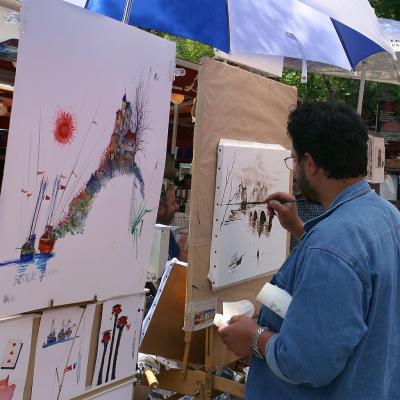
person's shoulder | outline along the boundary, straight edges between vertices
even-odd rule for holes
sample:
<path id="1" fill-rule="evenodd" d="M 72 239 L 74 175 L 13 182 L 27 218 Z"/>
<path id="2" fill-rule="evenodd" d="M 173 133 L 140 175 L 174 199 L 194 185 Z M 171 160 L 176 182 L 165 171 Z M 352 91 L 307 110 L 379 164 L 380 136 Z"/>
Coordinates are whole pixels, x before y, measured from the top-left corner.
<path id="1" fill-rule="evenodd" d="M 393 235 L 397 235 L 400 228 L 400 214 L 396 208 L 388 202 L 376 195 L 372 196 L 368 195 L 345 203 L 330 211 L 328 210 L 325 217 L 320 220 L 309 232 L 308 245 L 314 247 L 334 249 L 343 254 L 347 254 L 350 258 L 354 258 L 359 252 L 364 253 L 368 252 L 367 247 L 376 242 L 382 240 L 382 236 Z"/>

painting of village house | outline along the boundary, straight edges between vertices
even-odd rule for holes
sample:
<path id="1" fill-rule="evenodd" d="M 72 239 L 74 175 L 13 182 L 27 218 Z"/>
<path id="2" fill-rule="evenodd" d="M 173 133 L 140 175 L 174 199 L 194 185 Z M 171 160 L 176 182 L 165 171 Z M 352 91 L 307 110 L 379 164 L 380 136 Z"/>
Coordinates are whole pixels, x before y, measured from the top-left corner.
<path id="1" fill-rule="evenodd" d="M 20 39 L 18 57 L 18 68 L 4 178 L 0 202 L 0 316 L 46 307 L 51 303 L 55 305 L 138 292 L 143 288 L 161 187 L 168 127 L 169 103 L 172 81 L 171 67 L 175 59 L 175 45 L 163 39 L 59 0 L 25 0 L 22 14 L 28 21 Z"/>
<path id="2" fill-rule="evenodd" d="M 289 192 L 289 185 L 290 171 L 285 167 L 284 158 L 290 156 L 290 152 L 279 145 L 273 145 L 250 142 L 221 139 L 218 148 L 218 163 L 217 170 L 209 276 L 213 289 L 217 289 L 251 279 L 278 269 L 286 257 L 286 247 L 287 233 L 280 225 L 276 218 L 269 214 L 265 200 L 269 194 L 279 191 Z"/>

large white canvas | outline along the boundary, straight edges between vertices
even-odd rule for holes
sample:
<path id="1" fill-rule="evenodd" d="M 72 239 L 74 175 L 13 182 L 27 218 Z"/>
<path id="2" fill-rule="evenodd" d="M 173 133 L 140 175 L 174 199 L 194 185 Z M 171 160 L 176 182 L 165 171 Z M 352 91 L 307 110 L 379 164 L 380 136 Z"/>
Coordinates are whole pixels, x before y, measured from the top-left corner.
<path id="1" fill-rule="evenodd" d="M 142 322 L 144 299 L 144 293 L 135 295 L 112 299 L 105 301 L 103 305 L 102 315 L 97 352 L 97 357 L 95 370 L 93 378 L 93 386 L 95 386 L 131 375 L 136 371 L 136 367 Z"/>
<path id="2" fill-rule="evenodd" d="M 282 228 L 276 218 L 272 221 L 272 230 L 268 233 L 268 219 L 267 204 L 243 204 L 247 203 L 264 201 L 269 194 L 279 191 L 288 192 L 289 186 L 290 171 L 285 167 L 284 158 L 290 156 L 290 152 L 279 145 L 272 145 L 250 142 L 221 139 L 218 148 L 218 166 L 217 171 L 209 278 L 211 280 L 213 289 L 217 289 L 251 279 L 279 268 L 286 257 L 287 232 Z"/>
<path id="3" fill-rule="evenodd" d="M 175 44 L 127 25 L 58 0 L 25 0 L 23 6 L 15 93 L 0 206 L 0 316 L 46 307 L 52 298 L 54 305 L 83 301 L 94 297 L 105 298 L 142 291 L 145 277 L 144 269 L 148 262 L 160 192 L 166 148 L 170 97 L 175 51 Z M 20 254 L 24 245 L 24 258 L 32 255 L 28 239 L 38 198 L 39 206 L 36 228 L 35 257 L 29 261 L 21 261 Z M 49 220 L 53 230 L 41 240 Z M 38 254 L 41 241 L 47 254 Z M 55 233 L 58 237 L 52 250 L 50 245 Z"/>
<path id="4" fill-rule="evenodd" d="M 33 316 L 26 316 L 7 319 L 0 321 L 0 400 L 6 400 L 10 399 L 17 400 L 22 400 L 27 376 L 31 348 Z"/>
<path id="5" fill-rule="evenodd" d="M 83 392 L 85 388 L 90 342 L 93 323 L 95 306 L 90 304 L 85 308 L 77 306 L 44 312 L 41 319 L 36 350 L 33 385 L 31 400 L 55 400 L 68 399 Z"/>

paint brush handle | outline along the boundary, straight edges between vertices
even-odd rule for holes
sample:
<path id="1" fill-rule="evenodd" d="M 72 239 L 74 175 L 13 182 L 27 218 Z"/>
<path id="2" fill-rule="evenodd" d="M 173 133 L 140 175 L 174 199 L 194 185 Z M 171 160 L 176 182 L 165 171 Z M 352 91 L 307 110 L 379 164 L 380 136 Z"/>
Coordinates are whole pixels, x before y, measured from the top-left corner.
<path id="1" fill-rule="evenodd" d="M 254 205 L 265 204 L 269 204 L 269 201 L 260 201 L 258 202 L 251 202 L 233 203 L 229 203 L 226 205 Z M 293 203 L 295 203 L 305 201 L 305 199 L 298 199 L 294 200 L 285 200 L 279 202 L 282 204 Z M 279 201 L 280 200 L 277 200 L 275 201 Z"/>

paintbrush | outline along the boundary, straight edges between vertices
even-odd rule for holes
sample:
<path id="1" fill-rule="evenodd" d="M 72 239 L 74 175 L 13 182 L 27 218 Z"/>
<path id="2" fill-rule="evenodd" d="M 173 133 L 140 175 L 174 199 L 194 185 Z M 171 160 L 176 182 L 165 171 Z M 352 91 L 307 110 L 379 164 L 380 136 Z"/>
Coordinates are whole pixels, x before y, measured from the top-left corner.
<path id="1" fill-rule="evenodd" d="M 307 199 L 297 199 L 295 200 L 283 200 L 281 201 L 277 200 L 263 201 L 251 202 L 233 203 L 227 203 L 226 205 L 230 206 L 233 205 L 252 205 L 267 204 L 271 201 L 279 201 L 281 204 L 294 203 L 305 201 Z"/>

